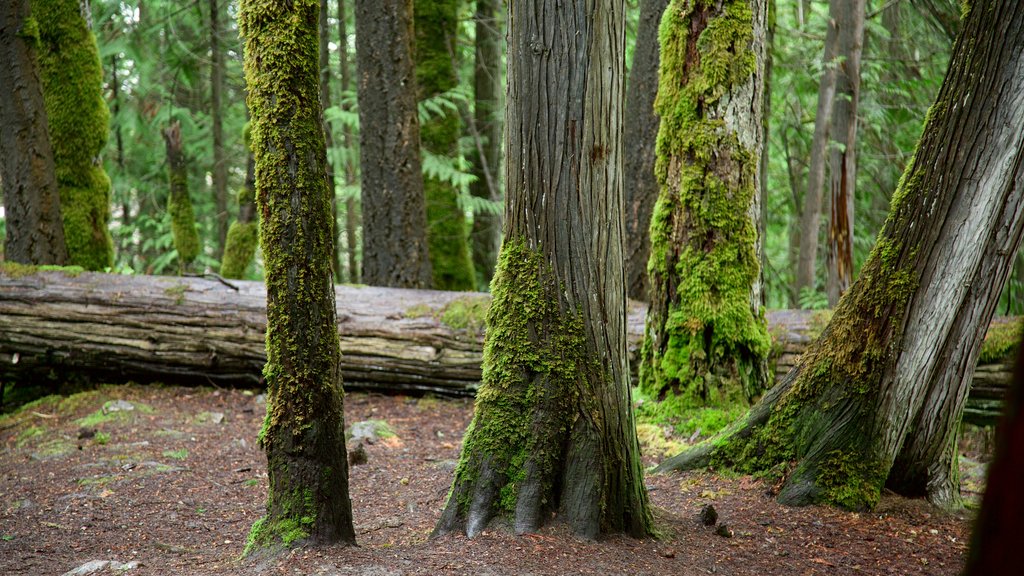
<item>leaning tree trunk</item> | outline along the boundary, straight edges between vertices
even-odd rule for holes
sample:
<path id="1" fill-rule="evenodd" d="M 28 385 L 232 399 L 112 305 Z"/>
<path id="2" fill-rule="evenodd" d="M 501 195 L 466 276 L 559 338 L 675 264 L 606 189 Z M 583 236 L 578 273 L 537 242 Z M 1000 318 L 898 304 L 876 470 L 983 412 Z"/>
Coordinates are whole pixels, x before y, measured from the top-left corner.
<path id="1" fill-rule="evenodd" d="M 0 67 L 0 178 L 6 223 L 4 254 L 5 260 L 27 264 L 65 264 L 67 257 L 51 143 L 47 130 L 47 122 L 36 59 L 38 32 L 31 34 L 29 0 L 15 0 L 0 7 L 0 58 L 5 64 Z"/>
<path id="2" fill-rule="evenodd" d="M 854 203 L 856 184 L 856 161 L 857 113 L 860 90 L 860 65 L 864 39 L 866 0 L 843 0 L 835 11 L 838 31 L 838 54 L 839 62 L 836 69 L 836 99 L 832 116 L 831 139 L 829 144 L 831 173 L 830 184 L 830 212 L 827 259 L 828 278 L 826 283 L 829 306 L 835 307 L 841 295 L 850 287 L 854 274 L 853 249 L 854 217 Z"/>
<path id="3" fill-rule="evenodd" d="M 630 298 L 647 301 L 647 271 L 650 249 L 649 228 L 652 210 L 659 191 L 658 181 L 655 175 L 655 146 L 660 122 L 654 108 L 658 84 L 659 52 L 658 31 L 668 0 L 643 0 L 640 5 L 640 12 L 634 56 L 627 86 L 624 132 L 624 179 L 625 213 L 624 256 L 627 293 Z"/>
<path id="4" fill-rule="evenodd" d="M 420 140 L 413 61 L 412 0 L 356 0 L 357 57 L 360 130 L 361 183 L 363 227 L 362 281 L 368 285 L 420 288 L 431 287 L 432 276 L 426 232 L 426 218 L 420 157 Z"/>
<path id="5" fill-rule="evenodd" d="M 622 226 L 621 141 L 624 24 L 621 2 L 542 2 L 516 0 L 509 6 L 508 99 L 506 114 L 506 184 L 505 238 L 492 284 L 494 300 L 488 316 L 483 381 L 452 489 L 435 532 L 465 531 L 470 537 L 480 533 L 494 516 L 511 518 L 516 532 L 534 531 L 557 512 L 577 535 L 592 538 L 607 531 L 647 536 L 652 527 L 632 414 L 625 349 L 625 294 L 621 256 Z"/>
<path id="6" fill-rule="evenodd" d="M 649 299 L 646 338 L 641 357 L 639 388 L 649 395 L 688 407 L 724 407 L 737 402 L 749 402 L 768 386 L 767 358 L 770 346 L 763 312 L 757 226 L 760 213 L 759 177 L 764 135 L 762 121 L 765 63 L 767 2 L 760 0 L 732 0 L 716 6 L 677 0 L 667 8 L 662 33 L 660 85 L 656 105 L 661 118 L 656 167 L 660 190 L 652 218 Z"/>
<path id="7" fill-rule="evenodd" d="M 925 494 L 943 506 L 955 505 L 958 491 L 953 444 L 969 382 L 967 374 L 978 354 L 983 334 L 1024 233 L 1024 97 L 1024 5 L 1012 0 L 973 3 L 936 103 L 932 107 L 914 158 L 893 197 L 891 212 L 858 280 L 843 299 L 820 339 L 805 353 L 799 366 L 742 420 L 733 424 L 723 435 L 664 463 L 663 468 L 692 467 L 709 463 L 749 471 L 777 470 L 794 460 L 798 464 L 786 477 L 778 499 L 789 504 L 824 502 L 860 510 L 874 506 L 885 483 L 907 494 Z"/>
<path id="8" fill-rule="evenodd" d="M 110 216 L 110 181 L 102 165 L 101 156 L 108 137 L 109 112 L 102 92 L 103 74 L 95 39 L 84 18 L 78 0 L 32 0 L 32 9 L 39 35 L 39 63 L 50 138 L 52 143 L 69 264 L 81 266 L 88 270 L 103 270 L 113 265 L 113 244 L 108 228 Z"/>
<path id="9" fill-rule="evenodd" d="M 318 84 L 318 2 L 314 0 L 242 0 L 238 27 L 245 39 L 245 67 L 256 164 L 256 194 L 267 286 L 267 363 L 264 370 L 268 391 L 266 420 L 258 438 L 266 452 L 269 486 L 266 516 L 254 525 L 245 551 L 289 546 L 299 541 L 355 543 L 355 538 L 349 494 L 343 408 L 331 260 L 333 250 L 330 201 L 325 178 L 326 153 Z"/>

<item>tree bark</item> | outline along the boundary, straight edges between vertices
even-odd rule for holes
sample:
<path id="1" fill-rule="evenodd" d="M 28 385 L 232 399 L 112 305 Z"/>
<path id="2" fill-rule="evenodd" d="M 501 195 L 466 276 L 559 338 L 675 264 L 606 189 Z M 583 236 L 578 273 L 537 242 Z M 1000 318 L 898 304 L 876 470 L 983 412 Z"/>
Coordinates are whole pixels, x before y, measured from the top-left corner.
<path id="1" fill-rule="evenodd" d="M 217 253 L 221 257 L 225 249 L 229 218 L 227 181 L 228 177 L 228 168 L 224 152 L 222 95 L 224 87 L 224 56 L 220 44 L 220 17 L 218 0 L 209 0 L 211 67 L 210 71 L 211 93 L 211 127 L 213 142 L 213 168 L 212 172 L 215 196 L 217 235 Z"/>
<path id="2" fill-rule="evenodd" d="M 356 233 L 359 226 L 359 209 L 354 196 L 349 196 L 346 200 L 346 237 L 348 272 L 349 283 L 361 283 L 361 275 L 357 257 L 358 250 Z M 349 0 L 337 0 L 341 91 L 342 97 L 349 91 L 351 86 L 346 13 L 346 4 Z M 346 151 L 344 170 L 345 184 L 350 187 L 357 185 L 357 178 L 353 148 L 353 139 L 351 127 L 345 125 L 342 132 L 342 145 Z M 347 103 L 343 100 L 342 105 L 345 110 L 350 109 Z"/>
<path id="3" fill-rule="evenodd" d="M 187 163 L 182 148 L 181 124 L 176 121 L 162 131 L 165 142 L 169 179 L 168 211 L 170 215 L 173 239 L 173 246 L 177 251 L 180 272 L 185 272 L 198 255 L 200 250 L 200 241 L 195 222 L 193 206 L 189 195 Z"/>
<path id="4" fill-rule="evenodd" d="M 327 188 L 331 203 L 332 247 L 331 261 L 334 281 L 339 282 L 343 281 L 338 230 L 338 219 L 336 177 L 336 170 L 331 152 L 334 147 L 334 140 L 332 128 L 325 116 L 323 122 L 326 147 L 328 151 L 326 162 L 326 170 Z M 331 91 L 331 72 L 329 54 L 330 31 L 328 17 L 328 0 L 320 0 L 319 13 L 319 71 L 320 77 L 319 92 L 321 108 L 325 111 L 332 106 Z"/>
<path id="5" fill-rule="evenodd" d="M 86 23 L 77 0 L 33 0 L 33 14 L 38 23 L 39 39 L 39 62 L 48 129 L 52 146 L 69 264 L 81 266 L 88 270 L 103 270 L 113 265 L 113 244 L 108 228 L 110 216 L 110 181 L 102 166 L 101 158 L 109 133 L 109 111 L 102 95 L 103 74 L 95 38 Z"/>
<path id="6" fill-rule="evenodd" d="M 798 301 L 803 292 L 808 290 L 812 292 L 816 290 L 816 271 L 820 227 L 825 181 L 825 171 L 829 140 L 829 133 L 836 94 L 836 61 L 838 49 L 838 33 L 836 21 L 832 13 L 837 1 L 831 1 L 830 6 L 830 16 L 827 28 L 813 135 L 811 147 L 811 156 L 808 172 L 808 180 L 800 221 L 800 244 L 794 288 Z"/>
<path id="7" fill-rule="evenodd" d="M 778 499 L 790 504 L 825 502 L 855 509 L 872 508 L 885 484 L 907 494 L 925 494 L 939 506 L 956 507 L 958 490 L 954 439 L 970 383 L 969 371 L 979 354 L 984 329 L 990 319 L 1024 232 L 1024 58 L 1019 49 L 1024 43 L 1024 6 L 1014 0 L 1000 0 L 973 5 L 955 46 L 950 66 L 911 163 L 894 195 L 890 215 L 858 280 L 840 303 L 831 322 L 792 373 L 722 437 L 662 466 L 675 468 L 713 463 L 749 471 L 770 469 L 796 460 L 783 485 Z"/>
<path id="8" fill-rule="evenodd" d="M 428 244 L 433 273 L 433 287 L 446 290 L 474 290 L 475 276 L 468 243 L 468 231 L 463 210 L 458 201 L 459 192 L 451 182 L 425 173 L 423 185 L 426 207 Z M 457 87 L 458 81 L 455 66 L 455 50 L 458 4 L 457 0 L 415 0 L 414 5 L 416 80 L 419 101 L 435 97 Z M 447 110 L 441 114 L 431 118 L 420 127 L 421 142 L 425 152 L 446 160 L 459 159 L 458 140 L 460 133 L 459 114 L 453 110 Z"/>
<path id="9" fill-rule="evenodd" d="M 355 544 L 355 538 L 349 494 L 335 302 L 330 261 L 333 247 L 330 202 L 325 176 L 326 152 L 318 83 L 318 2 L 314 0 L 242 0 L 238 25 L 245 40 L 245 64 L 256 166 L 256 196 L 267 289 L 267 362 L 263 370 L 268 389 L 267 416 L 258 440 L 267 453 L 269 488 L 266 516 L 254 524 L 245 551 L 285 548 L 300 542 Z"/>
<path id="10" fill-rule="evenodd" d="M 750 402 L 768 386 L 767 358 L 771 342 L 764 322 L 757 222 L 760 215 L 760 158 L 763 151 L 763 106 L 765 71 L 767 2 L 759 0 L 733 0 L 714 6 L 677 2 L 668 7 L 662 29 L 660 85 L 656 105 L 661 118 L 657 164 L 660 191 L 651 224 L 650 302 L 645 341 L 640 363 L 640 388 L 651 397 L 679 403 L 680 409 L 692 406 L 721 408 L 740 402 Z"/>
<path id="11" fill-rule="evenodd" d="M 247 128 L 245 139 L 247 153 L 246 175 L 242 190 L 238 196 L 239 207 L 237 220 L 231 224 L 225 244 L 224 254 L 222 260 L 221 275 L 227 278 L 234 279 L 243 278 L 252 262 L 258 245 L 258 225 L 256 221 L 255 190 L 255 161 L 251 148 L 251 132 Z"/>
<path id="12" fill-rule="evenodd" d="M 29 16 L 29 0 L 15 0 L 0 7 L 0 58 L 5 64 L 0 67 L 0 178 L 6 223 L 4 258 L 9 261 L 27 264 L 66 264 L 67 257 L 52 147 L 47 129 L 47 119 L 37 65 L 38 22 Z"/>
<path id="13" fill-rule="evenodd" d="M 506 111 L 506 184 L 505 236 L 493 284 L 494 302 L 488 315 L 482 385 L 449 498 L 435 533 L 462 531 L 477 536 L 495 515 L 510 518 L 517 533 L 534 531 L 557 513 L 576 534 L 589 539 L 611 531 L 646 536 L 653 529 L 633 421 L 625 351 L 625 291 L 622 261 L 621 105 L 623 84 L 624 20 L 621 2 L 514 0 L 508 10 L 508 99 Z"/>
<path id="14" fill-rule="evenodd" d="M 659 53 L 658 28 L 669 0 L 642 0 L 640 10 L 636 44 L 627 88 L 624 129 L 624 169 L 625 225 L 624 254 L 627 294 L 630 298 L 647 301 L 647 271 L 650 252 L 650 218 L 660 188 L 655 173 L 655 148 L 660 121 L 653 107 L 658 86 Z"/>
<path id="15" fill-rule="evenodd" d="M 413 61 L 412 0 L 356 0 L 358 83 L 360 125 L 367 128 L 360 131 L 361 185 L 363 226 L 363 282 L 370 285 L 418 288 L 431 287 L 432 277 L 426 231 L 426 217 L 420 156 L 420 140 Z"/>
<path id="16" fill-rule="evenodd" d="M 829 305 L 834 308 L 852 282 L 854 275 L 853 246 L 856 175 L 857 112 L 860 92 L 860 65 L 863 48 L 866 4 L 865 0 L 836 0 L 839 5 L 834 11 L 836 26 L 838 30 L 838 53 L 839 63 L 836 72 L 836 99 L 832 116 L 830 151 L 830 213 L 827 260 L 828 277 L 826 286 Z"/>
<path id="17" fill-rule="evenodd" d="M 470 192 L 473 196 L 497 202 L 501 199 L 501 187 L 500 180 L 502 121 L 500 114 L 502 83 L 501 67 L 502 39 L 500 11 L 501 3 L 497 0 L 476 0 L 475 27 L 474 96 L 473 138 L 476 144 L 469 157 L 476 180 L 470 186 Z M 477 278 L 477 286 L 482 289 L 489 285 L 493 275 L 501 238 L 501 215 L 479 212 L 474 214 L 470 238 L 473 265 Z"/>

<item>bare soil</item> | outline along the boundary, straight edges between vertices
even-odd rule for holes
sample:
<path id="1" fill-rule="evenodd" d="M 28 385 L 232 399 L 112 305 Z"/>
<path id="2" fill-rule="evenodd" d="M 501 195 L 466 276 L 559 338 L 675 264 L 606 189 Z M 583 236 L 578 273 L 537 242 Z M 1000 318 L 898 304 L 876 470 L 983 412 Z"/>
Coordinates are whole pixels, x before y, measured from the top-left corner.
<path id="1" fill-rule="evenodd" d="M 61 575 L 94 559 L 139 563 L 124 575 L 196 575 L 302 574 L 307 575 L 489 574 L 511 575 L 612 574 L 679 575 L 715 574 L 746 575 L 861 574 L 958 575 L 969 534 L 969 518 L 941 513 L 923 502 L 886 495 L 876 511 L 855 513 L 820 507 L 790 508 L 774 502 L 769 484 L 751 477 L 724 477 L 711 473 L 652 475 L 647 480 L 661 535 L 660 539 L 603 538 L 597 541 L 579 541 L 557 524 L 531 535 L 516 537 L 499 526 L 472 540 L 458 536 L 429 538 L 448 491 L 463 432 L 472 415 L 471 401 L 350 393 L 346 398 L 346 422 L 385 420 L 397 435 L 364 445 L 369 462 L 351 468 L 351 493 L 359 547 L 299 548 L 272 558 L 239 560 L 250 526 L 263 514 L 266 492 L 265 459 L 255 441 L 265 410 L 257 391 L 135 386 L 109 387 L 64 398 L 50 398 L 0 420 L 0 575 Z M 724 537 L 699 522 L 699 511 L 712 503 L 732 537 Z"/>

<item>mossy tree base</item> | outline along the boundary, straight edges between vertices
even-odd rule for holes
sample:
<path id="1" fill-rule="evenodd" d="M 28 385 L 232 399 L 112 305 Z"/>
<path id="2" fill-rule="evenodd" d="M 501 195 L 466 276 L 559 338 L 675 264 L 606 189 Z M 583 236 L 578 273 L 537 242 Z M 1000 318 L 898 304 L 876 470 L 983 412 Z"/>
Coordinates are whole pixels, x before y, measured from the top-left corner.
<path id="1" fill-rule="evenodd" d="M 1017 97 L 1024 89 L 1024 64 L 1012 47 L 1024 42 L 1024 4 L 1002 0 L 982 10 L 970 10 L 953 51 L 949 72 L 929 115 L 914 157 L 894 194 L 889 216 L 857 281 L 840 302 L 830 322 L 793 371 L 743 418 L 714 438 L 662 464 L 661 470 L 711 465 L 751 473 L 777 474 L 786 477 L 778 498 L 787 504 L 828 503 L 852 509 L 871 509 L 885 486 L 909 496 L 925 496 L 944 509 L 959 506 L 959 480 L 956 473 L 956 436 L 971 380 L 969 372 L 980 354 L 982 340 L 1024 234 L 1024 163 L 1024 101 Z M 973 166 L 969 174 L 958 167 Z"/>

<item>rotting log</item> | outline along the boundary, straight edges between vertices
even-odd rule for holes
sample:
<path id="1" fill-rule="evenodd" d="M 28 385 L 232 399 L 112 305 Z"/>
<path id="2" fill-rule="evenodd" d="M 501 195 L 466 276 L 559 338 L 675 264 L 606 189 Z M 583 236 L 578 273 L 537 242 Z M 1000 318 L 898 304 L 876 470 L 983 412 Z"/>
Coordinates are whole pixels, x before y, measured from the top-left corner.
<path id="1" fill-rule="evenodd" d="M 50 271 L 22 274 L 0 268 L 0 381 L 44 377 L 62 381 L 72 374 L 110 382 L 135 381 L 246 386 L 259 385 L 265 357 L 265 290 L 262 282 L 232 281 L 226 284 L 215 278 L 136 276 Z M 482 354 L 482 318 L 460 316 L 467 328 L 455 328 L 443 322 L 452 303 L 471 304 L 489 298 L 487 294 L 339 285 L 336 289 L 338 325 L 342 351 L 342 371 L 346 388 L 468 396 L 478 387 Z M 828 319 L 820 311 L 780 310 L 767 312 L 777 379 L 787 372 Z M 1011 358 L 978 366 L 964 419 L 982 424 L 997 416 L 1012 373 Z M 629 303 L 627 323 L 630 357 L 634 359 L 642 340 L 646 305 L 636 301 Z M 1013 321 L 998 317 L 993 324 Z"/>

